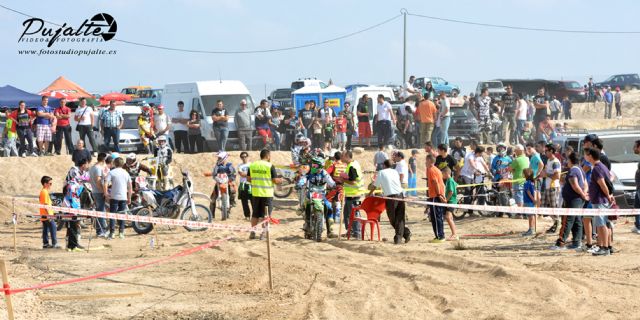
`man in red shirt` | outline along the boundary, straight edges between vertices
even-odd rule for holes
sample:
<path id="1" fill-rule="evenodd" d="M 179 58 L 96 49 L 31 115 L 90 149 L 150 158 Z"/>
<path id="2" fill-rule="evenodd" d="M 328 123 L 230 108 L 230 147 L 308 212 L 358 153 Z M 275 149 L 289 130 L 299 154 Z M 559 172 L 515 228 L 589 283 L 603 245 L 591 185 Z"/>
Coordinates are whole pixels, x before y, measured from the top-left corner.
<path id="1" fill-rule="evenodd" d="M 65 143 L 68 154 L 72 154 L 74 149 L 72 138 L 72 129 L 70 124 L 71 110 L 70 108 L 66 106 L 66 101 L 64 98 L 60 100 L 60 106 L 54 110 L 54 115 L 57 120 L 57 126 L 55 134 L 54 142 L 55 152 L 57 155 L 61 155 L 61 148 L 63 136 L 64 136 Z"/>
<path id="2" fill-rule="evenodd" d="M 426 167 L 429 201 L 436 203 L 446 203 L 444 195 L 445 195 L 445 189 L 444 182 L 441 171 L 435 166 L 435 159 L 433 155 L 427 154 L 426 161 Z M 445 242 L 443 218 L 444 207 L 437 205 L 431 205 L 429 208 L 429 213 L 435 237 L 430 243 L 441 243 Z"/>

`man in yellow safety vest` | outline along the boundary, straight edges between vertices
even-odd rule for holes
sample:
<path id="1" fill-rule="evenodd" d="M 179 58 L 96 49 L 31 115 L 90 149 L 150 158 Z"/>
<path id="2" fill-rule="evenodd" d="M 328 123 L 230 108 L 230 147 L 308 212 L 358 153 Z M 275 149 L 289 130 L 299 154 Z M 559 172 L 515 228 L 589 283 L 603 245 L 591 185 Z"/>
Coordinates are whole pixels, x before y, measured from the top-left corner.
<path id="1" fill-rule="evenodd" d="M 272 201 L 274 194 L 274 185 L 281 183 L 282 179 L 277 177 L 275 168 L 270 162 L 270 152 L 267 148 L 260 151 L 260 160 L 251 163 L 249 167 L 249 171 L 247 175 L 247 180 L 251 183 L 252 191 L 252 200 L 253 212 L 251 218 L 251 226 L 253 227 L 257 225 L 260 219 L 264 219 L 266 214 L 266 207 L 268 207 L 268 215 L 270 218 L 273 208 Z M 250 239 L 255 239 L 255 232 L 251 231 Z"/>
<path id="2" fill-rule="evenodd" d="M 359 204 L 360 198 L 365 191 L 362 179 L 363 175 L 362 170 L 359 163 L 353 159 L 352 151 L 346 151 L 342 156 L 343 162 L 347 164 L 346 172 L 341 174 L 341 178 L 343 185 L 345 198 L 344 215 L 343 213 L 345 228 L 348 228 L 350 213 L 351 215 L 351 209 Z M 352 236 L 358 239 L 360 236 L 360 222 L 354 221 L 352 228 Z"/>

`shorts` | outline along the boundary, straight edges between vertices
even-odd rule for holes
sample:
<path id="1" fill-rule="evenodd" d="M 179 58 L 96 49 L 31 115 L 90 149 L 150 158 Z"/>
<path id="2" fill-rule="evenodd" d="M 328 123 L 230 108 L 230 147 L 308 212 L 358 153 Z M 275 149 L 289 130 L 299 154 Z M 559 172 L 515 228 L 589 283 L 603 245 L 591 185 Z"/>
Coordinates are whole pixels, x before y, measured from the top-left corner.
<path id="1" fill-rule="evenodd" d="M 600 214 L 593 216 L 593 220 L 594 228 L 606 226 L 608 221 L 607 215 L 603 214 Z M 609 204 L 593 204 L 592 207 L 594 209 L 605 209 L 609 208 Z"/>
<path id="2" fill-rule="evenodd" d="M 48 142 L 52 141 L 52 137 L 51 126 L 49 125 L 38 124 L 36 127 L 36 137 L 37 141 L 41 141 Z"/>
<path id="3" fill-rule="evenodd" d="M 524 202 L 523 205 L 525 208 L 533 208 L 535 207 L 534 203 L 530 203 Z"/>
<path id="4" fill-rule="evenodd" d="M 514 185 L 512 192 L 513 198 L 518 205 L 522 205 L 524 201 L 524 193 L 523 188 L 522 186 Z"/>
<path id="5" fill-rule="evenodd" d="M 369 122 L 368 121 L 366 122 L 359 122 L 358 125 L 358 131 L 359 137 L 364 138 L 369 138 L 372 136 L 372 132 L 371 127 Z"/>
<path id="6" fill-rule="evenodd" d="M 269 207 L 269 213 L 271 213 L 273 208 L 272 203 L 272 198 L 270 197 L 253 197 L 252 200 L 253 210 L 252 214 L 252 218 L 265 218 L 265 217 L 267 213 L 265 209 L 265 207 Z"/>
<path id="7" fill-rule="evenodd" d="M 333 142 L 333 132 L 331 131 L 326 131 L 325 129 L 324 138 L 325 142 Z"/>
<path id="8" fill-rule="evenodd" d="M 557 188 L 551 188 L 543 191 L 541 200 L 542 206 L 542 207 L 549 208 L 558 208 L 558 197 L 559 189 Z"/>
<path id="9" fill-rule="evenodd" d="M 345 143 L 347 139 L 346 138 L 346 133 L 342 132 L 340 132 L 336 134 L 336 141 L 339 143 Z"/>
<path id="10" fill-rule="evenodd" d="M 257 129 L 257 133 L 259 136 L 271 138 L 272 137 L 272 133 L 270 129 L 268 128 L 265 129 L 263 128 L 259 129 Z"/>

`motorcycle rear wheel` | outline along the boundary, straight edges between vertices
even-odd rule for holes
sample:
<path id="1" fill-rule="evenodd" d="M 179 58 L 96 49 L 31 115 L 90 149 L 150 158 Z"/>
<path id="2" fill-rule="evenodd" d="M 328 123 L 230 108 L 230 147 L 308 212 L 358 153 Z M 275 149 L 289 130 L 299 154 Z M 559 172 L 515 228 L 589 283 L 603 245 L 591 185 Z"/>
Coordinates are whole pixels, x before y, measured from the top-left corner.
<path id="1" fill-rule="evenodd" d="M 153 224 L 151 223 L 147 223 L 135 221 L 132 222 L 132 227 L 136 233 L 141 234 L 147 234 L 153 230 Z M 150 209 L 146 207 L 143 207 L 136 211 L 136 215 L 139 216 L 146 216 L 151 217 L 152 213 Z"/>
<path id="2" fill-rule="evenodd" d="M 294 182 L 286 178 L 284 178 L 281 184 L 278 184 L 274 186 L 274 196 L 280 198 L 287 198 L 292 193 L 294 188 L 290 185 Z M 287 187 L 281 187 L 283 186 L 289 186 Z"/>
<path id="3" fill-rule="evenodd" d="M 196 213 L 192 213 L 191 206 L 187 206 L 183 211 L 180 216 L 180 220 L 194 221 L 198 221 L 202 222 L 205 221 L 211 224 L 213 217 L 211 211 L 206 206 L 199 204 L 194 205 Z M 191 227 L 185 226 L 184 228 L 189 231 L 203 231 L 207 230 L 207 227 Z"/>

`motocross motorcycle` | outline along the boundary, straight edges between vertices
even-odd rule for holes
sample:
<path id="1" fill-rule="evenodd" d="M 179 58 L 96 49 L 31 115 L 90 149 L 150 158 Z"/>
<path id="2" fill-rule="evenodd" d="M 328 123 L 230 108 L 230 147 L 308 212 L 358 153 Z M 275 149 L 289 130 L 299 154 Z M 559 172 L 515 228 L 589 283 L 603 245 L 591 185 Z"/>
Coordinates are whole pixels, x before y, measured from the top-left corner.
<path id="1" fill-rule="evenodd" d="M 307 201 L 306 205 L 307 209 L 307 214 L 305 220 L 305 238 L 314 240 L 318 242 L 322 241 L 323 226 L 325 222 L 324 214 L 325 208 L 324 204 L 325 192 L 325 187 L 321 186 L 309 185 L 307 193 Z"/>
<path id="2" fill-rule="evenodd" d="M 182 171 L 182 185 L 177 186 L 170 190 L 166 191 L 161 191 L 150 189 L 145 183 L 140 184 L 140 192 L 139 201 L 132 210 L 132 215 L 167 218 L 194 221 L 198 221 L 211 222 L 213 218 L 211 212 L 207 206 L 196 203 L 196 197 L 204 197 L 208 199 L 206 195 L 194 193 L 192 181 L 188 171 Z M 153 230 L 153 224 L 149 223 L 134 221 L 132 225 L 133 229 L 139 234 L 147 234 Z M 192 227 L 184 226 L 187 231 L 203 231 L 207 229 L 206 227 Z M 142 180 L 137 182 L 143 182 Z"/>
<path id="3" fill-rule="evenodd" d="M 215 206 L 216 206 L 218 201 L 220 202 L 221 214 L 221 220 L 225 220 L 229 218 L 230 207 L 229 194 L 229 179 L 227 173 L 219 173 L 215 176 L 214 180 L 216 184 L 217 194 L 217 202 L 211 202 L 210 206 Z M 211 207 L 209 211 L 214 212 L 216 208 Z"/>

